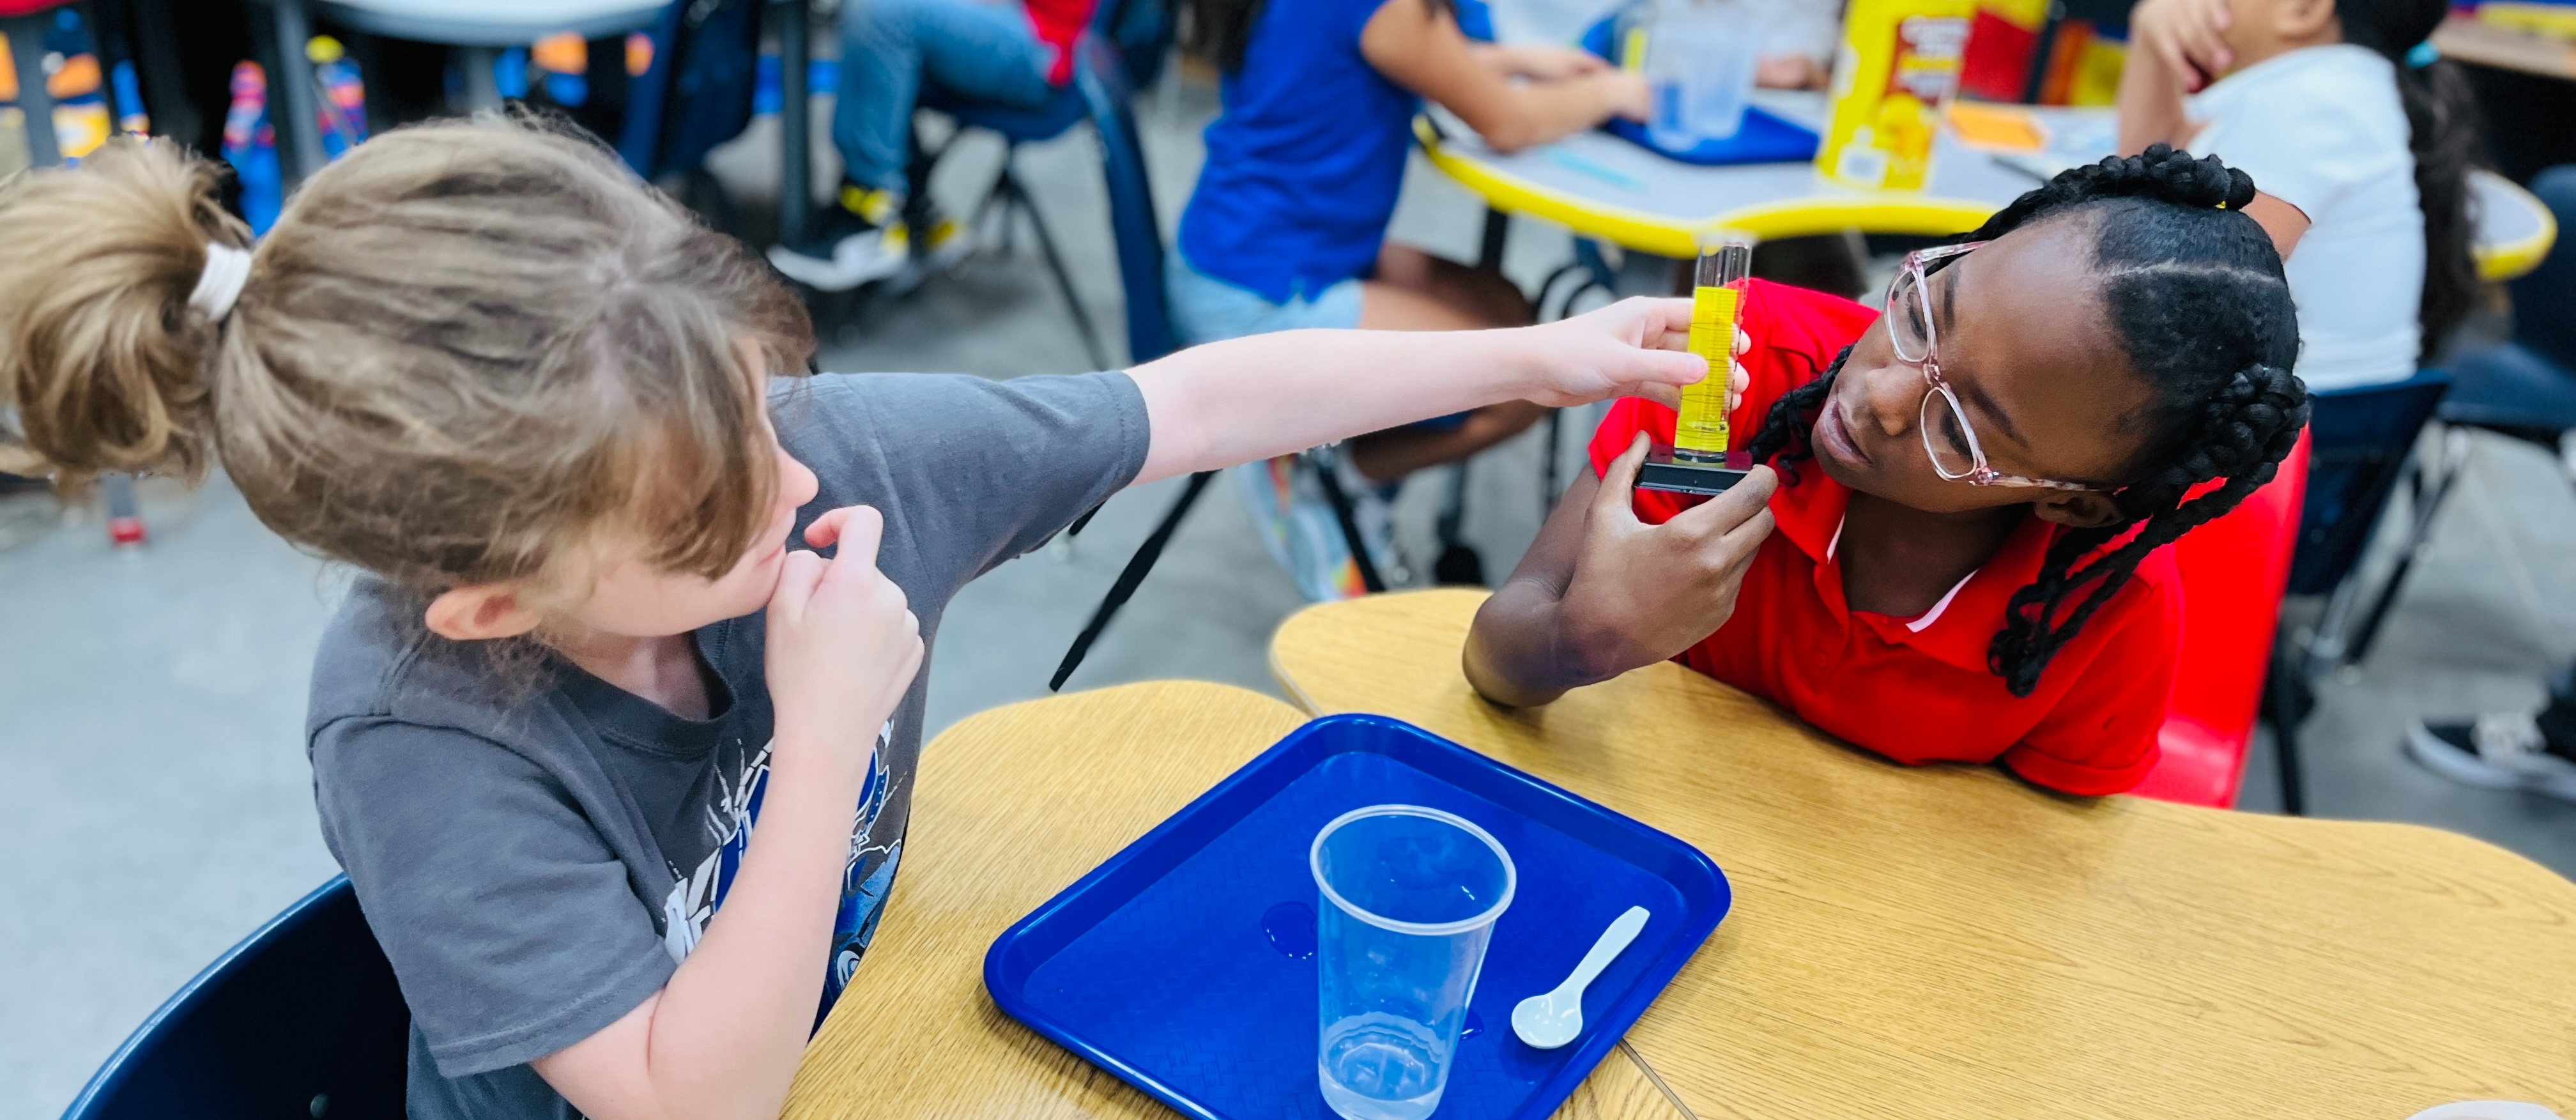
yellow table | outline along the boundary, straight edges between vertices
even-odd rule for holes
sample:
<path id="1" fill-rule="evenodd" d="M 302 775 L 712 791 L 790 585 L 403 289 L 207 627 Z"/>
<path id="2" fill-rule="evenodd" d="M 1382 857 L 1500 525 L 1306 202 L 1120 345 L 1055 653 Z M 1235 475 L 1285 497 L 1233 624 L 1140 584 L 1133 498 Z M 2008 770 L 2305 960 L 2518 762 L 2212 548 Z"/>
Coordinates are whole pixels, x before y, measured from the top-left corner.
<path id="1" fill-rule="evenodd" d="M 1536 215 L 1632 250 L 1676 259 L 1694 256 L 1699 238 L 1723 231 L 1763 240 L 1844 232 L 1947 236 L 1967 231 L 2041 181 L 2035 173 L 1958 141 L 1946 128 L 1938 132 L 1931 178 L 1922 191 L 1858 191 L 1832 186 L 1804 162 L 1700 167 L 1667 158 L 1603 131 L 1588 131 L 1507 155 L 1490 150 L 1452 115 L 1427 113 L 1416 121 L 1417 137 L 1429 162 L 1501 211 Z M 2479 170 L 2472 175 L 2478 233 L 2474 249 L 2483 278 L 2502 281 L 2529 272 L 2545 256 L 2557 233 L 2554 219 L 2537 198 L 2500 176 Z M 2110 110 L 2044 108 L 2031 111 L 2054 137 L 2041 170 L 2110 153 L 2116 138 Z M 1776 115 L 1813 127 L 1823 120 L 1822 94 L 1765 93 L 1757 101 Z"/>
<path id="2" fill-rule="evenodd" d="M 920 766 L 903 870 L 865 961 L 811 1045 L 785 1111 L 785 1117 L 1134 1118 L 1168 1118 L 1169 1109 L 1001 1014 L 982 987 L 981 968 L 986 948 L 1005 928 L 1293 730 L 1306 718 L 1291 706 L 1243 689 L 1193 682 L 1159 682 L 1061 696 L 995 709 L 961 721 L 925 748 Z M 1556 1115 L 1567 1120 L 1687 1120 L 1637 1063 L 1622 1053 L 1603 1063 Z"/>
<path id="3" fill-rule="evenodd" d="M 2576 886 L 2529 861 L 2468 837 L 2415 826 L 2267 817 L 2122 797 L 2088 800 L 2046 794 L 1985 767 L 1904 768 L 1837 744 L 1759 701 L 1670 663 L 1649 666 L 1527 713 L 1496 709 L 1471 693 L 1457 665 L 1479 593 L 1453 590 L 1382 596 L 1306 610 L 1285 623 L 1272 644 L 1274 670 L 1310 712 L 1371 711 L 1405 719 L 1683 837 L 1725 867 L 1736 894 L 1731 916 L 1627 1037 L 1632 1048 L 1697 1118 L 2170 1118 L 2399 1120 L 2441 1102 L 2494 1098 L 2530 1100 L 2576 1116 Z"/>

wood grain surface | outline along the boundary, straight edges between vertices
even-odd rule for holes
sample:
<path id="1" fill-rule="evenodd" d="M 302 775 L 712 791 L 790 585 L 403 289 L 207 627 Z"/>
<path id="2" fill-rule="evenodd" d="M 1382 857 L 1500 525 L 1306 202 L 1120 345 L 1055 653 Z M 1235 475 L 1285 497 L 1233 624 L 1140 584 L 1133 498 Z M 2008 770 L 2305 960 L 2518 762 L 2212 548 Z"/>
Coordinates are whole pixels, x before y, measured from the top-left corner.
<path id="1" fill-rule="evenodd" d="M 1290 618 L 1273 641 L 1273 669 L 1311 712 L 1378 712 L 1407 720 L 1685 838 L 1725 868 L 1735 891 L 1734 911 L 1627 1039 L 1697 1117 L 1971 1119 L 2041 1117 L 2401 1120 L 2436 1104 L 2469 1099 L 2525 1099 L 2576 1117 L 2576 885 L 2525 859 L 2462 835 L 2407 825 L 2279 818 L 2122 797 L 2083 800 L 2039 791 L 1986 766 L 1902 767 L 1828 739 L 1765 703 L 1672 663 L 1657 664 L 1519 713 L 1484 703 L 1462 679 L 1458 655 L 1482 592 L 1435 590 L 1315 607 Z"/>
<path id="2" fill-rule="evenodd" d="M 1244 689 L 1193 682 L 1157 682 L 1074 694 L 999 708 L 959 722 L 924 748 L 901 874 L 865 961 L 807 1051 L 785 1117 L 950 1117 L 1007 1120 L 1172 1117 L 1171 1110 L 1009 1018 L 995 1006 L 981 983 L 984 951 L 1004 929 L 1287 734 L 1307 718 L 1291 706 Z M 1680 1120 L 1681 1114 L 1630 1058 L 1614 1052 L 1556 1115 L 1573 1120 Z"/>

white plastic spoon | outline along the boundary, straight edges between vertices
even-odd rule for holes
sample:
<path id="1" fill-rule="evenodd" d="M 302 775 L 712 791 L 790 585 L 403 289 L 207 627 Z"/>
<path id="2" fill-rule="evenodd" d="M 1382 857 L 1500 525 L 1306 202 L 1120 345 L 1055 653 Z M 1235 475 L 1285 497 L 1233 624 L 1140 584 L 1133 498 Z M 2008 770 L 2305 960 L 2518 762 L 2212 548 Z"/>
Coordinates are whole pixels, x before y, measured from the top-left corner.
<path id="1" fill-rule="evenodd" d="M 1610 925 L 1562 984 L 1552 991 L 1529 997 L 1517 1004 L 1511 1016 L 1512 1029 L 1523 1042 L 1537 1049 L 1552 1049 L 1571 1043 L 1582 1032 L 1582 995 L 1590 983 L 1636 938 L 1648 921 L 1649 912 L 1641 906 L 1632 906 Z"/>

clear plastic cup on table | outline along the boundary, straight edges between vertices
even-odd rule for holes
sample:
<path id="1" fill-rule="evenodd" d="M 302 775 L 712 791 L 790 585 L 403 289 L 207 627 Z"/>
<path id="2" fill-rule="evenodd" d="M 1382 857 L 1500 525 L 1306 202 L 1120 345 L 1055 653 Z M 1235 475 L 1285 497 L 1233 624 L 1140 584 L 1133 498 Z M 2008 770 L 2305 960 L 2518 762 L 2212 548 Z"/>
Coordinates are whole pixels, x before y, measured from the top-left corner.
<path id="1" fill-rule="evenodd" d="M 1453 814 L 1413 805 L 1379 805 L 1344 813 L 1321 830 L 1310 849 L 1310 866 L 1318 886 L 1319 1080 L 1328 1106 L 1347 1120 L 1423 1120 L 1439 1103 L 1495 921 L 1510 906 L 1517 873 L 1508 854 L 1488 832 Z"/>
<path id="2" fill-rule="evenodd" d="M 1653 100 L 1647 128 L 1655 143 L 1669 150 L 1688 150 L 1703 141 L 1728 139 L 1740 132 L 1756 81 L 1760 40 L 1747 6 L 1720 0 L 1667 0 L 1656 5 L 1644 49 L 1643 69 Z"/>

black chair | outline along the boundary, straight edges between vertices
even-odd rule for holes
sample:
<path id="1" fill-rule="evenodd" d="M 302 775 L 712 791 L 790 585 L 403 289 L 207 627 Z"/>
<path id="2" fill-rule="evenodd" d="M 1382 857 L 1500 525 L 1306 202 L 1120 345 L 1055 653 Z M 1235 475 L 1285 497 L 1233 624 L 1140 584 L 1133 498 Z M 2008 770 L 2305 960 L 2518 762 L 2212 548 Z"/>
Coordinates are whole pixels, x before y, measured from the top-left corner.
<path id="1" fill-rule="evenodd" d="M 1170 19 L 1153 0 L 1103 3 L 1095 13 L 1093 28 L 1076 44 L 1073 80 L 1038 107 L 1024 109 L 965 98 L 926 81 L 921 88 L 919 105 L 949 115 L 962 129 L 980 129 L 1000 135 L 1007 147 L 999 177 L 972 217 L 977 226 L 998 206 L 1005 243 L 1019 216 L 1025 216 L 1095 369 L 1112 364 L 1089 316 L 1084 310 L 1053 238 L 1014 162 L 1019 145 L 1056 138 L 1088 119 L 1099 138 L 1110 199 L 1112 225 L 1127 303 L 1130 362 L 1144 362 L 1177 348 L 1164 304 L 1160 237 L 1131 103 L 1139 72 L 1156 72 L 1169 45 Z M 1121 33 L 1139 38 L 1132 43 L 1116 37 Z M 945 147 L 927 157 L 934 165 Z"/>
<path id="2" fill-rule="evenodd" d="M 147 1019 L 99 1070 L 65 1113 L 64 1120 L 275 1120 L 288 1117 L 339 1120 L 404 1117 L 409 1016 L 388 963 L 366 924 L 347 878 L 335 877 L 218 958 Z"/>

